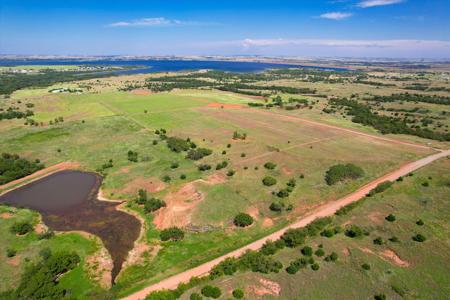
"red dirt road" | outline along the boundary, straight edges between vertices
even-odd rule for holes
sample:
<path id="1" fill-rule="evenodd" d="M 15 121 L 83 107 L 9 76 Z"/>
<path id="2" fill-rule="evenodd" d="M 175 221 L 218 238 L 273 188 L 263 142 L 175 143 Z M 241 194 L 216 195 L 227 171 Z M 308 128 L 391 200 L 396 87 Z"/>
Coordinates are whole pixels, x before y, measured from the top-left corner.
<path id="1" fill-rule="evenodd" d="M 199 266 L 175 275 L 143 289 L 124 298 L 124 300 L 135 300 L 144 299 L 150 293 L 157 290 L 177 288 L 178 284 L 188 282 L 191 277 L 205 275 L 217 264 L 229 257 L 238 257 L 248 250 L 256 250 L 262 247 L 265 242 L 269 240 L 275 240 L 281 237 L 286 230 L 293 228 L 300 228 L 307 225 L 316 219 L 319 218 L 333 215 L 339 208 L 362 199 L 366 194 L 380 183 L 388 180 L 393 181 L 402 176 L 404 176 L 440 158 L 450 155 L 450 150 L 445 150 L 410 163 L 408 163 L 393 171 L 368 183 L 356 191 L 344 197 L 329 203 L 323 205 L 319 207 L 312 212 L 290 225 L 263 238 Z"/>

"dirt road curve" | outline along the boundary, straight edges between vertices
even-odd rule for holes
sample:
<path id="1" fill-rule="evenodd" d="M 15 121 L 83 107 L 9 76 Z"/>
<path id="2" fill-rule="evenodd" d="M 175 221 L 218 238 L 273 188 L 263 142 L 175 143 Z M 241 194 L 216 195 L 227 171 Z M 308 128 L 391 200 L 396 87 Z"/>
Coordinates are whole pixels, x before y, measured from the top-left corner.
<path id="1" fill-rule="evenodd" d="M 158 283 L 149 286 L 122 299 L 127 300 L 134 300 L 143 299 L 152 291 L 164 289 L 175 289 L 179 284 L 188 282 L 191 277 L 204 275 L 208 273 L 210 269 L 228 257 L 238 257 L 248 250 L 258 250 L 268 240 L 277 240 L 287 229 L 303 227 L 315 220 L 317 218 L 329 216 L 333 215 L 338 209 L 346 205 L 359 200 L 363 198 L 366 194 L 380 183 L 388 180 L 393 181 L 400 177 L 416 170 L 440 158 L 450 155 L 450 150 L 446 150 L 426 157 L 422 159 L 406 164 L 395 170 L 365 185 L 356 191 L 342 198 L 324 205 L 318 208 L 306 216 L 300 219 L 296 222 L 280 230 L 250 244 L 196 267 L 168 278 Z"/>

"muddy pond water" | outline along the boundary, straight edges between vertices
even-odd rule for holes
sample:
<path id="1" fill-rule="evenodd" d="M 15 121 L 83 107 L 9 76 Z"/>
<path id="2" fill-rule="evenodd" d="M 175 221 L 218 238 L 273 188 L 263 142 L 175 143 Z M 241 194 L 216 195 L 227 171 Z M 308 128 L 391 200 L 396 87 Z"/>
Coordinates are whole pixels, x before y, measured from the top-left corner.
<path id="1" fill-rule="evenodd" d="M 0 197 L 0 203 L 6 203 L 16 207 L 26 207 L 40 212 L 44 223 L 51 229 L 59 231 L 67 231 L 80 230 L 96 235 L 101 239 L 113 259 L 112 280 L 114 281 L 120 271 L 129 251 L 133 248 L 134 242 L 139 236 L 141 224 L 138 219 L 131 215 L 115 209 L 121 203 L 97 200 L 97 196 L 102 179 L 98 174 L 74 170 L 65 170 L 50 175 L 9 192 Z"/>

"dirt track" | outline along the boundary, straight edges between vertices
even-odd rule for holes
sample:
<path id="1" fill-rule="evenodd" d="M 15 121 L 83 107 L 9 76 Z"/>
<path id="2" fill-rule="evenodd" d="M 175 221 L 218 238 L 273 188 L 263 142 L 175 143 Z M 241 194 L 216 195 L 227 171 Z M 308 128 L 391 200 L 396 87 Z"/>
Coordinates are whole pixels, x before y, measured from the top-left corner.
<path id="1" fill-rule="evenodd" d="M 173 276 L 151 285 L 122 299 L 127 300 L 133 300 L 144 299 L 146 295 L 156 290 L 167 289 L 175 289 L 179 284 L 188 282 L 191 277 L 205 275 L 216 265 L 228 257 L 238 257 L 248 250 L 258 250 L 268 240 L 277 240 L 287 229 L 304 227 L 316 219 L 319 218 L 333 215 L 339 208 L 362 199 L 370 190 L 374 188 L 380 183 L 388 180 L 393 181 L 402 176 L 404 176 L 440 158 L 450 155 L 450 150 L 446 150 L 426 157 L 416 161 L 408 163 L 393 171 L 368 183 L 356 191 L 344 197 L 332 202 L 326 204 L 318 208 L 309 214 L 303 217 L 294 223 L 286 227 L 263 238 L 231 252 L 201 265 Z"/>

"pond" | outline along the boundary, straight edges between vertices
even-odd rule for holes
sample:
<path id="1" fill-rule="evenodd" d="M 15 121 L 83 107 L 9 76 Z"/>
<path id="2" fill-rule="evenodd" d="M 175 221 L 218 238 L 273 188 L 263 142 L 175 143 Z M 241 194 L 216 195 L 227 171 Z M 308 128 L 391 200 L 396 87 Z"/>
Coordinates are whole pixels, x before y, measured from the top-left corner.
<path id="1" fill-rule="evenodd" d="M 131 215 L 115 209 L 121 203 L 97 200 L 97 196 L 102 180 L 100 176 L 94 173 L 72 170 L 65 170 L 50 175 L 18 188 L 0 196 L 0 203 L 6 203 L 16 207 L 23 207 L 35 210 L 41 213 L 43 221 L 51 230 L 64 231 L 72 231 L 76 230 L 88 232 L 101 238 L 113 261 L 112 278 L 113 282 L 120 271 L 129 251 L 133 248 L 134 242 L 139 236 L 141 224 L 138 219 Z"/>

